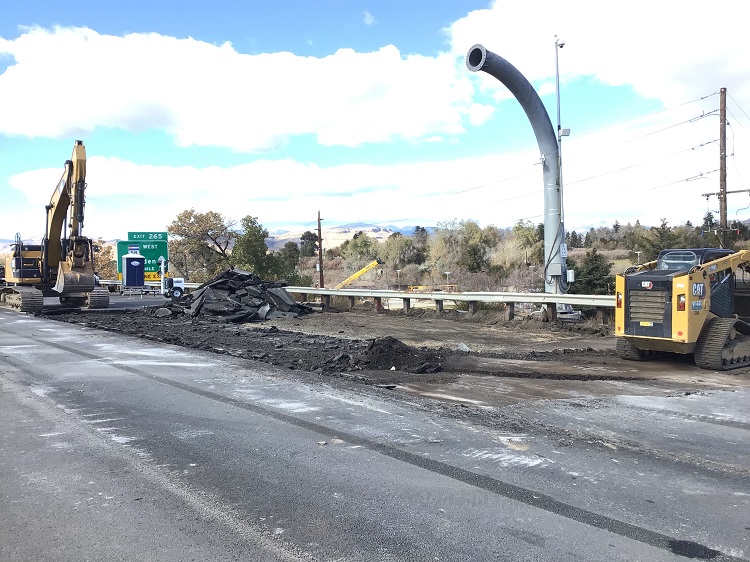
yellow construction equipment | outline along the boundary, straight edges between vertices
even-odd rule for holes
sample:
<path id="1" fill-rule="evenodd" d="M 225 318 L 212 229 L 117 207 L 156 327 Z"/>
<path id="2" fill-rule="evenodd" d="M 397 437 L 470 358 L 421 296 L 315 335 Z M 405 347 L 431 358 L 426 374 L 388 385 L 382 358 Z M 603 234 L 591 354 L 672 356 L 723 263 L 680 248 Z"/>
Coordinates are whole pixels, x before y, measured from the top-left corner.
<path id="1" fill-rule="evenodd" d="M 334 289 L 340 289 L 351 283 L 372 269 L 383 263 L 381 260 L 376 259 L 369 263 L 364 267 L 337 285 Z"/>
<path id="2" fill-rule="evenodd" d="M 699 248 L 662 250 L 656 260 L 632 267 L 616 277 L 615 333 L 617 337 L 616 350 L 619 357 L 632 360 L 644 360 L 659 352 L 693 354 L 695 362 L 699 367 L 715 370 L 727 370 L 750 365 L 750 287 L 736 278 L 736 269 L 750 271 L 750 250 L 736 252 L 728 249 Z"/>
<path id="3" fill-rule="evenodd" d="M 85 202 L 86 152 L 82 141 L 77 140 L 74 145 L 72 159 L 65 162 L 65 170 L 46 207 L 46 232 L 41 244 L 25 244 L 18 233 L 5 267 L 5 285 L 0 288 L 0 306 L 11 308 L 24 312 L 39 312 L 42 308 L 45 296 L 57 296 L 62 304 L 90 308 L 106 308 L 109 304 L 109 291 L 95 284 L 94 249 L 92 240 L 82 235 Z"/>

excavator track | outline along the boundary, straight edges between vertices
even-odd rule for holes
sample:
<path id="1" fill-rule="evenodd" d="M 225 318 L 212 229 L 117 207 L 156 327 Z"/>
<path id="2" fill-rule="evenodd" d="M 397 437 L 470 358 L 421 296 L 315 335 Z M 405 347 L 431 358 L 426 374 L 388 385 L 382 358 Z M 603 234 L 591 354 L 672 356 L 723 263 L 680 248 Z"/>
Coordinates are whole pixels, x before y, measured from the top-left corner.
<path id="1" fill-rule="evenodd" d="M 44 304 L 44 299 L 42 291 L 32 287 L 14 286 L 0 288 L 0 307 L 26 313 L 36 313 L 41 312 Z"/>
<path id="2" fill-rule="evenodd" d="M 736 318 L 722 318 L 716 317 L 708 321 L 696 343 L 694 354 L 695 363 L 700 367 L 706 369 L 725 371 L 750 366 L 750 325 Z"/>
<path id="3" fill-rule="evenodd" d="M 104 309 L 109 307 L 110 295 L 109 291 L 102 287 L 95 287 L 93 291 L 88 294 L 87 301 L 85 307 L 89 309 Z"/>

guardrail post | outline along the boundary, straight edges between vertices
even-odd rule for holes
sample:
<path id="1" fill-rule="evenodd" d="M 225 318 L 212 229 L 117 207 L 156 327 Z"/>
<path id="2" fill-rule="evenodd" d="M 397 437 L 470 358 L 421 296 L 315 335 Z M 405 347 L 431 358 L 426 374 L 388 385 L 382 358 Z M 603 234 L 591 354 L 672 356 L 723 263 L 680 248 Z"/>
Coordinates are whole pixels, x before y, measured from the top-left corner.
<path id="1" fill-rule="evenodd" d="M 355 307 L 355 297 L 353 296 L 349 296 L 349 308 L 352 309 Z"/>
<path id="2" fill-rule="evenodd" d="M 308 298 L 308 296 L 306 293 L 302 293 L 300 294 L 301 302 L 307 302 Z"/>
<path id="3" fill-rule="evenodd" d="M 329 295 L 322 295 L 323 310 L 329 310 L 331 306 L 331 296 Z"/>
<path id="4" fill-rule="evenodd" d="M 382 303 L 382 297 L 375 296 L 374 299 L 375 307 L 377 312 L 380 312 L 384 310 Z"/>
<path id="5" fill-rule="evenodd" d="M 596 310 L 598 319 L 602 325 L 609 325 L 610 321 L 610 310 L 606 308 L 597 308 Z"/>
<path id="6" fill-rule="evenodd" d="M 478 301 L 469 301 L 468 304 L 468 310 L 470 314 L 474 314 L 478 313 L 479 305 Z"/>
<path id="7" fill-rule="evenodd" d="M 441 300 L 436 300 L 435 303 L 436 307 L 436 311 L 439 313 L 442 313 L 443 311 L 443 301 Z"/>
<path id="8" fill-rule="evenodd" d="M 410 310 L 410 298 L 404 298 L 402 299 L 403 303 L 403 309 L 405 313 L 408 313 Z"/>
<path id="9" fill-rule="evenodd" d="M 515 303 L 511 302 L 507 302 L 509 303 L 506 303 L 507 309 L 507 316 L 508 320 L 513 320 L 515 315 Z"/>

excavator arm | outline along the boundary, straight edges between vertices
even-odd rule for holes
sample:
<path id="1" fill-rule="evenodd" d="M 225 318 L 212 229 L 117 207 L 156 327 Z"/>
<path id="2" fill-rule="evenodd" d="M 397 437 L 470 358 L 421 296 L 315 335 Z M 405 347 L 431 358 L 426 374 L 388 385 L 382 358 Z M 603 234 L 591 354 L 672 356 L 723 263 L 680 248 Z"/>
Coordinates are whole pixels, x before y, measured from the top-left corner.
<path id="1" fill-rule="evenodd" d="M 76 140 L 74 146 L 72 157 L 65 164 L 65 170 L 47 206 L 47 229 L 44 243 L 46 248 L 44 264 L 45 271 L 50 271 L 57 267 L 57 272 L 54 290 L 61 294 L 89 292 L 94 290 L 93 248 L 91 240 L 83 236 L 82 232 L 84 216 L 86 180 L 86 152 L 82 141 Z M 64 228 L 66 217 L 68 218 L 67 230 L 68 236 L 64 237 Z"/>
<path id="2" fill-rule="evenodd" d="M 340 289 L 351 283 L 372 269 L 376 267 L 382 263 L 381 261 L 376 259 L 337 285 L 334 289 Z"/>

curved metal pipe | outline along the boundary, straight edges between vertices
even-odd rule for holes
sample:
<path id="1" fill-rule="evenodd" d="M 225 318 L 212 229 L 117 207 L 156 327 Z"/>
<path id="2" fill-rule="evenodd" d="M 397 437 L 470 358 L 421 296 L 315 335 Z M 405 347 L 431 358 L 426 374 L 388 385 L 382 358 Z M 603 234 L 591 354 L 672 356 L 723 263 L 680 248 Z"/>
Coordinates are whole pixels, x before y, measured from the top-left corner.
<path id="1" fill-rule="evenodd" d="M 527 79 L 508 61 L 487 49 L 480 43 L 471 47 L 466 56 L 466 66 L 471 72 L 483 71 L 494 77 L 506 86 L 520 103 L 529 120 L 534 131 L 541 154 L 541 162 L 543 169 L 545 217 L 544 222 L 544 252 L 545 292 L 552 293 L 567 292 L 567 270 L 566 261 L 561 252 L 561 246 L 564 242 L 564 228 L 561 217 L 562 201 L 560 186 L 558 143 L 550 118 L 539 96 Z"/>

